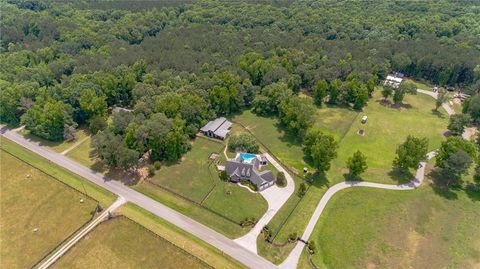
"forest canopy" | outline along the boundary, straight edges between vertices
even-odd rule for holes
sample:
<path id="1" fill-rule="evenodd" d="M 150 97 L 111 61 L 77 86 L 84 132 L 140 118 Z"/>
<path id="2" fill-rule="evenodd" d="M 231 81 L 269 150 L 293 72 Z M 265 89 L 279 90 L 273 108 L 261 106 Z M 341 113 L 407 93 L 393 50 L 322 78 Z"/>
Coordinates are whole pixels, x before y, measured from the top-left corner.
<path id="1" fill-rule="evenodd" d="M 0 60 L 0 120 L 12 126 L 23 124 L 34 134 L 49 140 L 70 139 L 78 125 L 91 125 L 91 130 L 99 131 L 96 145 L 109 142 L 109 138 L 120 140 L 133 159 L 151 149 L 156 160 L 175 160 L 188 149 L 187 140 L 195 135 L 199 127 L 218 115 L 229 115 L 250 107 L 259 114 L 276 114 L 293 133 L 304 134 L 311 121 L 307 116 L 295 112 L 300 107 L 311 110 L 313 105 L 296 98 L 287 98 L 301 91 L 315 95 L 317 106 L 325 101 L 333 105 L 346 105 L 359 110 L 365 105 L 374 88 L 389 72 L 397 71 L 414 78 L 426 80 L 435 85 L 459 87 L 470 93 L 477 93 L 480 89 L 480 4 L 472 1 L 282 1 L 56 1 L 2 0 L 0 4 L 2 10 Z M 114 117 L 114 124 L 106 124 L 106 119 L 117 106 L 130 112 Z M 112 164 L 125 165 L 125 160 L 111 159 Z"/>

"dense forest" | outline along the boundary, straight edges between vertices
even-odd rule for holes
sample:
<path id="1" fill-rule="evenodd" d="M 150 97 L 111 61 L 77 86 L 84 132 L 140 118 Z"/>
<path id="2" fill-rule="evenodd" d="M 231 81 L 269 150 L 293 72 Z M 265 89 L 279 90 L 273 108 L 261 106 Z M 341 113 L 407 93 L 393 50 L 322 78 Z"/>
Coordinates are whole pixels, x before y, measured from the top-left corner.
<path id="1" fill-rule="evenodd" d="M 321 106 L 322 102 L 362 109 L 375 87 L 389 72 L 398 71 L 413 78 L 425 80 L 436 85 L 457 87 L 473 95 L 480 90 L 480 3 L 469 1 L 231 1 L 9 1 L 1 1 L 0 120 L 12 126 L 24 125 L 34 134 L 48 140 L 74 139 L 77 126 L 86 126 L 95 136 L 93 145 L 100 157 L 112 166 L 129 167 L 145 152 L 149 151 L 153 160 L 177 160 L 189 147 L 188 139 L 194 137 L 199 127 L 217 115 L 228 115 L 250 107 L 258 114 L 277 115 L 291 132 L 304 136 L 311 123 L 309 116 L 314 106 Z M 314 95 L 314 103 L 296 95 L 301 91 Z M 110 112 L 115 107 L 125 108 L 115 113 Z"/>

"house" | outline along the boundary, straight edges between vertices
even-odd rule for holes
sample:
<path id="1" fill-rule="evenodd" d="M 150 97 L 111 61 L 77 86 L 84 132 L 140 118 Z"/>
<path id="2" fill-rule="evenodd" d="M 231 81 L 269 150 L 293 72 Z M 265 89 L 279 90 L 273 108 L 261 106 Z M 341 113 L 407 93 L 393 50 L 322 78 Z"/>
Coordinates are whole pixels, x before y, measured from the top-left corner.
<path id="1" fill-rule="evenodd" d="M 387 75 L 386 79 L 384 83 L 385 86 L 390 86 L 394 88 L 398 88 L 402 81 L 403 81 L 403 77 L 400 77 L 396 75 L 398 74 L 394 74 L 390 75 Z"/>
<path id="2" fill-rule="evenodd" d="M 245 153 L 239 153 L 235 159 L 227 160 L 225 167 L 226 172 L 232 182 L 238 182 L 242 180 L 246 180 L 250 182 L 257 187 L 257 191 L 261 191 L 271 186 L 275 183 L 275 178 L 273 174 L 270 170 L 261 171 L 259 170 L 262 159 L 253 154 Z"/>
<path id="3" fill-rule="evenodd" d="M 232 124 L 232 123 L 225 118 L 221 117 L 209 122 L 203 127 L 200 130 L 203 134 L 209 137 L 211 137 L 223 140 L 225 139 L 230 131 Z"/>

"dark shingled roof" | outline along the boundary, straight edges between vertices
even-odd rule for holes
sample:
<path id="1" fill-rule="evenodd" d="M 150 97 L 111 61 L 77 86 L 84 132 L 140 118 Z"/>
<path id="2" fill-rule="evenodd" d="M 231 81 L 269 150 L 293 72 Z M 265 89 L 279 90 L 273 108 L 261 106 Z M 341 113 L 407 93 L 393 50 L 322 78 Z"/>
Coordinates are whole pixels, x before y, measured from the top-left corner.
<path id="1" fill-rule="evenodd" d="M 258 187 L 266 183 L 274 181 L 275 179 L 272 172 L 270 170 L 264 171 L 258 171 L 259 166 L 259 162 L 258 158 L 254 159 L 253 163 L 243 162 L 241 158 L 238 158 L 233 160 L 227 160 L 225 168 L 227 175 L 231 177 L 235 175 L 240 178 L 249 180 Z"/>

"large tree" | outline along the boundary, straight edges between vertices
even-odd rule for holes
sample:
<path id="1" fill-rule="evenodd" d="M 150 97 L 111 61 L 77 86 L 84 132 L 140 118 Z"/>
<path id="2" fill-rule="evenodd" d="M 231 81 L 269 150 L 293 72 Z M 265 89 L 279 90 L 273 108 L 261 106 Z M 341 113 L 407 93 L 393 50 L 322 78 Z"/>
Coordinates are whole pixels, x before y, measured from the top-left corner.
<path id="1" fill-rule="evenodd" d="M 312 126 L 315 120 L 315 116 L 316 110 L 313 104 L 310 99 L 295 96 L 291 98 L 285 99 L 280 103 L 279 108 L 279 116 L 281 123 L 285 125 L 290 132 L 301 137 L 305 134 L 308 128 Z"/>
<path id="2" fill-rule="evenodd" d="M 358 150 L 347 160 L 347 166 L 349 170 L 349 174 L 350 176 L 357 177 L 364 172 L 365 172 L 368 167 L 366 159 L 366 157 L 362 152 Z"/>
<path id="3" fill-rule="evenodd" d="M 29 109 L 22 117 L 22 124 L 24 124 L 26 129 L 31 131 L 33 134 L 48 140 L 56 141 L 60 141 L 64 139 L 65 129 L 71 127 L 71 126 L 76 127 L 76 123 L 73 121 L 71 116 L 72 108 L 61 101 L 50 99 L 48 99 L 44 104 L 38 103 Z"/>
<path id="4" fill-rule="evenodd" d="M 428 138 L 420 138 L 410 135 L 409 135 L 404 143 L 398 146 L 396 152 L 397 155 L 393 163 L 394 166 L 399 167 L 405 169 L 417 168 L 420 161 L 424 160 L 428 151 Z"/>
<path id="5" fill-rule="evenodd" d="M 477 160 L 477 149 L 476 145 L 472 142 L 465 140 L 461 137 L 457 136 L 452 136 L 448 137 L 446 141 L 443 141 L 436 157 L 436 166 L 442 168 L 444 167 L 445 162 L 451 155 L 456 153 L 460 151 L 463 151 L 469 155 L 472 160 Z"/>
<path id="6" fill-rule="evenodd" d="M 138 151 L 128 148 L 126 144 L 120 135 L 116 135 L 108 129 L 107 130 L 98 132 L 94 137 L 93 135 L 91 146 L 95 155 L 101 159 L 108 165 L 117 168 L 121 168 L 126 169 L 135 168 L 137 164 L 140 155 Z"/>
<path id="7" fill-rule="evenodd" d="M 471 121 L 471 119 L 470 115 L 466 114 L 455 114 L 450 116 L 450 121 L 448 127 L 447 127 L 450 132 L 454 135 L 461 135 L 464 131 L 465 127 L 469 125 Z"/>
<path id="8" fill-rule="evenodd" d="M 326 80 L 323 79 L 319 81 L 314 89 L 314 100 L 316 105 L 321 106 L 323 103 L 325 97 L 327 96 L 328 92 L 329 86 Z"/>
<path id="9" fill-rule="evenodd" d="M 304 142 L 303 150 L 307 157 L 311 159 L 313 166 L 321 172 L 329 171 L 331 162 L 337 155 L 338 142 L 334 138 L 332 135 L 323 133 L 323 132 L 317 129 L 312 129 L 307 132 Z"/>

